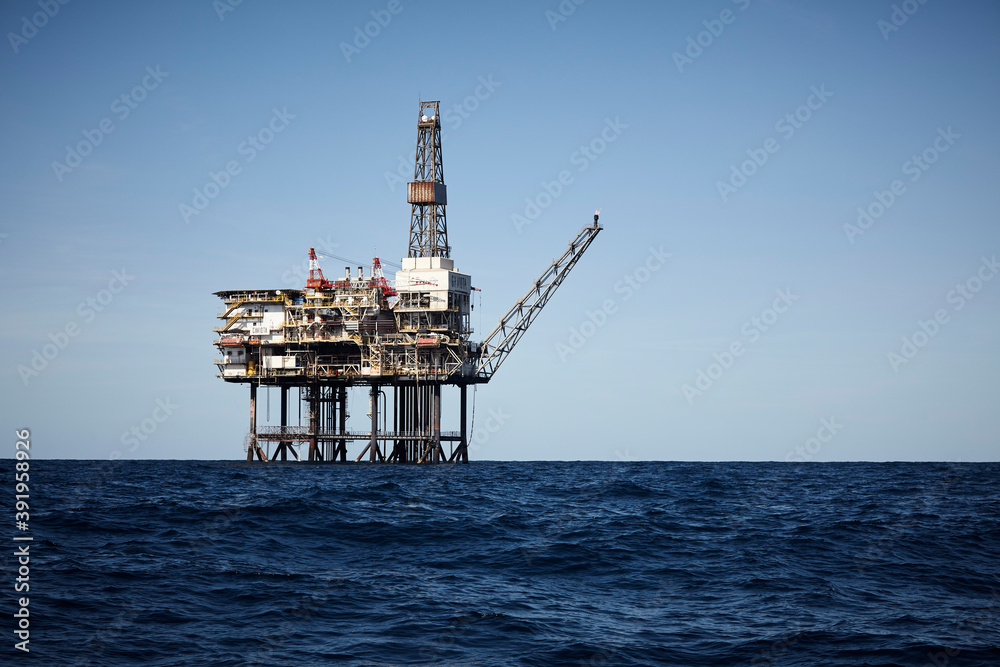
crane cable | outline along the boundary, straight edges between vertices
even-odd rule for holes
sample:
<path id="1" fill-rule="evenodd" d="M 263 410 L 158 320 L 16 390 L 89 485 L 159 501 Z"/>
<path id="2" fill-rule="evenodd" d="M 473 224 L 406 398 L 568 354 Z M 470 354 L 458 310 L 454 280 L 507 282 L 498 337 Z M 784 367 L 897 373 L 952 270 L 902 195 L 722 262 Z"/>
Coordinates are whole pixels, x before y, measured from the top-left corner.
<path id="1" fill-rule="evenodd" d="M 358 261 L 354 259 L 351 259 L 327 253 L 316 251 L 317 256 L 334 260 L 346 262 L 352 265 L 357 265 Z M 385 260 L 380 259 L 380 263 L 386 265 L 401 269 L 401 265 Z"/>

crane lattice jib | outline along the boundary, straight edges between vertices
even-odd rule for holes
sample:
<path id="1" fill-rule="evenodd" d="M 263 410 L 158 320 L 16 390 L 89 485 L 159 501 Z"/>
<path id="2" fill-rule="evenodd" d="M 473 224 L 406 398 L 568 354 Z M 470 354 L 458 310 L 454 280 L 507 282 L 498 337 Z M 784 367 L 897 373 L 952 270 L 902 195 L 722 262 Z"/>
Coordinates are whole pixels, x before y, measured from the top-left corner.
<path id="1" fill-rule="evenodd" d="M 603 228 L 595 215 L 594 224 L 581 230 L 564 254 L 550 265 L 534 283 L 531 288 L 500 320 L 497 326 L 483 342 L 481 355 L 476 374 L 485 381 L 489 380 L 499 367 L 586 250 Z"/>

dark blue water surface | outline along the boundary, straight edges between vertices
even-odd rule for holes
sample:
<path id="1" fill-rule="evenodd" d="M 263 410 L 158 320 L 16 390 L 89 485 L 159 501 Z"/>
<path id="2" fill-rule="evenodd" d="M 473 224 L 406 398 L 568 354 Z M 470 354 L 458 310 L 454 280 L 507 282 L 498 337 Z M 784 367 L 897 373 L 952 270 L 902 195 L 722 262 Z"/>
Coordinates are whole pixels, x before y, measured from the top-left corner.
<path id="1" fill-rule="evenodd" d="M 1000 464 L 552 463 L 483 462 L 457 466 L 331 465 L 252 465 L 224 462 L 141 461 L 137 462 L 31 461 L 31 663 L 41 665 L 415 665 L 1000 665 Z M 27 658 L 13 650 L 13 620 L 4 612 L 9 663 Z M 4 580 L 12 583 L 17 565 L 5 553 Z M 14 610 L 16 596 L 5 582 L 4 609 Z M 1 504 L 12 512 L 13 481 Z M 13 461 L 6 460 L 4 478 L 13 479 Z"/>

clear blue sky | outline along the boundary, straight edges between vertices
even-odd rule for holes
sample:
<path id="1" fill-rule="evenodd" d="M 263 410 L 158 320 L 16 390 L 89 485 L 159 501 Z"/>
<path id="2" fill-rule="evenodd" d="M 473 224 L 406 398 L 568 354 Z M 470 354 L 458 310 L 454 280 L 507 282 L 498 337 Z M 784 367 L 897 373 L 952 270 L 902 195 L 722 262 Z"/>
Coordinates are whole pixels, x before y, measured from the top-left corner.
<path id="1" fill-rule="evenodd" d="M 417 96 L 443 101 L 451 254 L 483 293 L 472 320 L 480 337 L 599 207 L 606 229 L 491 383 L 476 392 L 477 459 L 859 460 L 997 460 L 1000 441 L 1000 282 L 989 262 L 1000 252 L 998 173 L 1000 86 L 1000 5 L 992 1 L 900 3 L 916 13 L 893 17 L 893 2 L 751 0 L 675 3 L 602 1 L 550 2 L 244 2 L 226 12 L 220 2 L 53 2 L 16 0 L 0 8 L 0 119 L 0 313 L 0 423 L 12 453 L 15 428 L 31 428 L 35 457 L 240 458 L 247 419 L 248 389 L 215 378 L 213 330 L 221 289 L 298 287 L 308 247 L 326 245 L 345 257 L 400 259 L 406 249 L 409 207 L 390 174 L 413 161 Z M 180 212 L 231 161 L 235 173 L 196 216 Z M 22 372 L 51 340 L 65 343 L 35 376 Z M 551 200 L 542 186 L 566 170 L 568 184 Z M 121 435 L 145 422 L 149 435 L 130 447 Z M 271 125 L 276 131 L 257 149 L 247 140 Z M 350 409 L 362 421 L 367 400 L 358 392 Z M 880 215 L 858 227 L 859 206 Z M 457 411 L 453 401 L 445 405 L 447 429 Z"/>

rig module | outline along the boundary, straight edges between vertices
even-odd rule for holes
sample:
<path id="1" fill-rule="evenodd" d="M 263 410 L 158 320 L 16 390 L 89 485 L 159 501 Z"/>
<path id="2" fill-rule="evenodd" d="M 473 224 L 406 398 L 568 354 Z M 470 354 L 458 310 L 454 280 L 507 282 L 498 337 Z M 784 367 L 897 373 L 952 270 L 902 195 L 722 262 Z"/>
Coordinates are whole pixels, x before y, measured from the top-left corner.
<path id="1" fill-rule="evenodd" d="M 308 442 L 307 461 L 348 461 L 348 442 L 364 444 L 354 461 L 409 463 L 468 462 L 467 386 L 487 383 L 601 230 L 596 212 L 592 224 L 581 229 L 560 258 L 553 261 L 480 344 L 471 340 L 470 317 L 473 289 L 470 275 L 455 270 L 447 235 L 447 189 L 444 181 L 439 101 L 420 101 L 418 113 L 414 181 L 407 184 L 407 201 L 411 206 L 409 249 L 392 284 L 386 279 L 378 257 L 368 269 L 347 267 L 343 276 L 332 281 L 323 275 L 315 249 L 309 248 L 309 276 L 303 289 L 226 290 L 214 293 L 224 301 L 216 334 L 218 378 L 250 386 L 250 426 L 245 441 L 247 461 L 303 460 L 298 448 Z M 370 430 L 348 430 L 348 389 L 365 386 L 369 394 Z M 280 426 L 257 426 L 258 388 L 275 386 L 280 389 Z M 446 384 L 460 387 L 460 431 L 441 432 L 441 388 Z M 288 425 L 288 393 L 293 387 L 305 413 L 297 425 Z"/>

